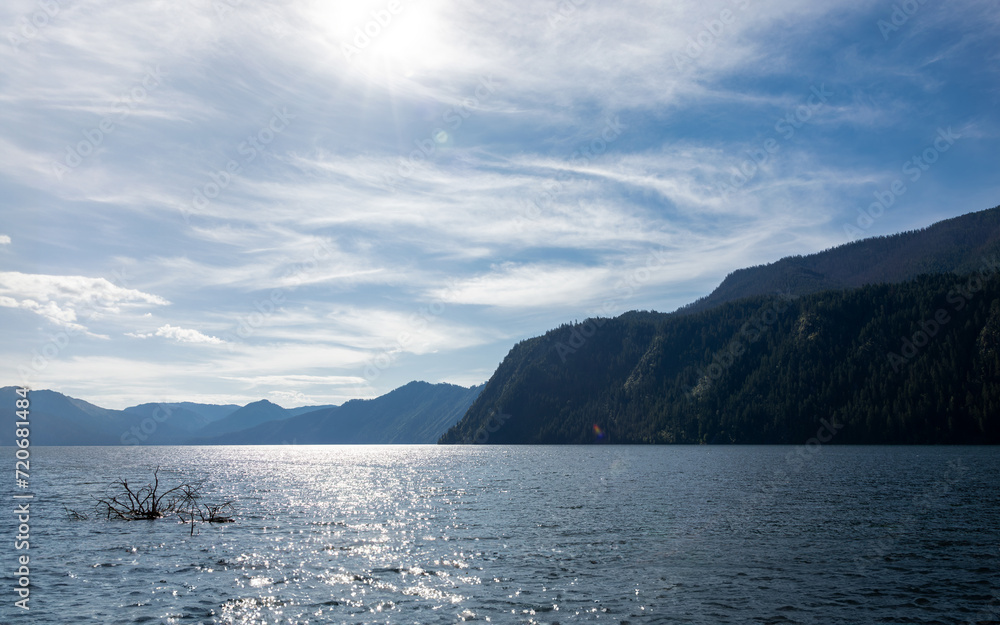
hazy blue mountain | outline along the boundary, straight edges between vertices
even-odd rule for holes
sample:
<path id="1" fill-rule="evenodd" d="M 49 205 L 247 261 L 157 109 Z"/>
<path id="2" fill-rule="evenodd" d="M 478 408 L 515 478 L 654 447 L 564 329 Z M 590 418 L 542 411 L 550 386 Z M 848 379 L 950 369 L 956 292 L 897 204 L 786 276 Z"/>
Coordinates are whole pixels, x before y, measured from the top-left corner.
<path id="1" fill-rule="evenodd" d="M 341 406 L 313 411 L 280 421 L 272 421 L 249 429 L 207 439 L 200 438 L 196 441 L 211 444 L 409 444 L 436 442 L 445 431 L 461 418 L 483 387 L 467 388 L 449 384 L 431 384 L 424 382 L 412 382 L 380 397 L 369 400 L 351 400 Z"/>
<path id="2" fill-rule="evenodd" d="M 204 416 L 208 422 L 213 422 L 221 419 L 238 410 L 241 406 L 234 404 L 220 405 L 189 402 L 178 402 L 168 404 L 172 407 L 178 407 Z"/>
<path id="3" fill-rule="evenodd" d="M 173 425 L 184 430 L 189 433 L 194 432 L 206 426 L 211 422 L 204 414 L 182 407 L 178 404 L 156 403 L 148 403 L 125 408 L 124 412 L 145 418 L 162 419 L 169 419 Z"/>
<path id="4" fill-rule="evenodd" d="M 207 437 L 224 435 L 236 430 L 258 427 L 311 414 L 323 415 L 326 419 L 340 408 L 332 405 L 309 406 L 285 409 L 264 399 L 244 406 L 199 404 L 191 402 L 147 403 L 120 410 L 107 409 L 49 390 L 34 390 L 29 393 L 30 405 L 31 441 L 33 445 L 73 445 L 182 444 L 201 441 Z M 472 400 L 455 403 L 444 400 L 448 393 L 437 387 L 460 389 L 466 395 L 470 390 L 450 385 L 430 385 L 419 383 L 415 388 L 430 387 L 433 392 L 407 394 L 394 391 L 393 401 L 351 401 L 348 413 L 363 421 L 369 413 L 375 417 L 367 426 L 357 428 L 362 438 L 378 437 L 377 428 L 384 426 L 393 430 L 383 438 L 402 443 L 417 442 L 432 443 L 465 412 Z M 0 419 L 13 424 L 16 410 L 16 387 L 0 388 Z M 0 446 L 13 444 L 13 428 L 0 429 Z M 268 439 L 260 442 L 279 443 L 285 439 Z M 399 415 L 387 414 L 398 409 Z"/>
<path id="5" fill-rule="evenodd" d="M 29 392 L 31 440 L 32 445 L 105 445 L 167 443 L 177 443 L 190 436 L 189 432 L 166 420 L 147 420 L 141 415 L 124 411 L 107 409 L 49 390 L 38 390 Z M 15 417 L 16 387 L 6 387 L 0 390 L 0 419 L 11 424 Z M 13 429 L 0 427 L 0 445 L 12 444 Z"/>
<path id="6" fill-rule="evenodd" d="M 210 436 L 254 426 L 270 420 L 287 418 L 316 410 L 332 408 L 331 405 L 308 406 L 286 409 L 265 400 L 261 400 L 243 407 L 236 405 L 222 405 L 200 404 L 190 402 L 168 403 L 149 403 L 126 408 L 127 412 L 145 417 L 168 418 L 172 424 L 190 434 L 196 433 L 200 436 Z"/>
<path id="7" fill-rule="evenodd" d="M 939 222 L 920 230 L 860 240 L 811 255 L 788 257 L 770 264 L 740 269 L 729 274 L 711 294 L 677 311 L 682 314 L 702 311 L 724 303 L 752 296 L 773 295 L 780 292 L 792 295 L 803 295 L 832 289 L 853 288 L 868 284 L 904 282 L 922 274 L 945 273 L 963 274 L 977 270 L 985 260 L 1000 256 L 1000 206 Z"/>
<path id="8" fill-rule="evenodd" d="M 298 416 L 298 415 L 319 410 L 337 408 L 333 405 L 317 405 L 315 406 L 305 406 L 294 408 L 286 409 L 286 413 L 288 417 Z"/>
<path id="9" fill-rule="evenodd" d="M 256 426 L 269 421 L 286 419 L 291 416 L 287 410 L 282 407 L 267 400 L 262 400 L 245 405 L 223 418 L 207 425 L 195 433 L 198 438 L 210 437 L 242 430 Z"/>

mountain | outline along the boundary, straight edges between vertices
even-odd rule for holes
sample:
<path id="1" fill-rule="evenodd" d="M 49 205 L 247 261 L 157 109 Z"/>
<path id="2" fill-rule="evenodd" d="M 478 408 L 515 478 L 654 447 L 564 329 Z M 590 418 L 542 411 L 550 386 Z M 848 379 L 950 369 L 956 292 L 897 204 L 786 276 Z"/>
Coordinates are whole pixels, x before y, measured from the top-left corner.
<path id="1" fill-rule="evenodd" d="M 191 434 L 168 419 L 144 419 L 142 415 L 123 411 L 106 409 L 50 390 L 38 390 L 29 392 L 29 412 L 32 445 L 112 445 L 144 443 L 149 444 L 166 444 L 179 442 Z M 13 422 L 15 415 L 16 387 L 0 388 L 0 419 L 7 423 Z M 13 430 L 0 428 L 0 445 L 13 445 Z"/>
<path id="2" fill-rule="evenodd" d="M 207 425 L 212 421 L 203 414 L 177 404 L 157 403 L 148 403 L 125 408 L 124 412 L 144 418 L 169 418 L 172 424 L 191 434 Z"/>
<path id="3" fill-rule="evenodd" d="M 711 294 L 678 310 L 682 313 L 700 312 L 721 304 L 752 296 L 771 295 L 780 292 L 792 295 L 804 295 L 833 289 L 854 288 L 869 284 L 903 282 L 923 274 L 942 273 L 962 274 L 976 270 L 984 259 L 1000 255 L 1000 206 L 939 222 L 920 230 L 861 240 L 812 255 L 788 257 L 771 264 L 741 269 L 729 274 Z"/>
<path id="4" fill-rule="evenodd" d="M 351 400 L 341 406 L 314 411 L 279 421 L 271 421 L 255 427 L 199 441 L 208 444 L 391 444 L 433 443 L 463 416 L 483 387 L 466 388 L 449 384 L 431 384 L 424 382 L 412 382 L 380 397 L 368 400 Z"/>
<path id="5" fill-rule="evenodd" d="M 171 408 L 181 408 L 203 416 L 209 422 L 213 422 L 223 418 L 241 407 L 235 404 L 218 405 L 189 402 L 177 402 L 168 404 Z"/>
<path id="6" fill-rule="evenodd" d="M 972 275 L 932 274 L 897 284 L 877 284 L 795 297 L 755 296 L 684 315 L 640 312 L 560 327 L 512 348 L 464 417 L 439 440 L 443 443 L 797 443 L 820 440 L 841 443 L 1000 443 L 1000 265 L 993 264 Z"/>
<path id="7" fill-rule="evenodd" d="M 227 416 L 205 426 L 194 433 L 199 441 L 248 429 L 268 422 L 283 420 L 306 413 L 321 410 L 332 410 L 338 407 L 329 405 L 309 406 L 286 409 L 267 400 L 262 400 L 248 404 L 232 412 Z"/>
<path id="8" fill-rule="evenodd" d="M 308 406 L 286 409 L 285 410 L 288 417 L 298 416 L 298 415 L 319 410 L 330 409 L 338 407 L 334 405 L 316 405 L 314 406 Z"/>
<path id="9" fill-rule="evenodd" d="M 374 400 L 353 400 L 341 407 L 326 405 L 285 409 L 264 399 L 241 407 L 231 405 L 221 406 L 188 402 L 142 404 L 121 410 L 110 410 L 49 390 L 31 390 L 29 412 L 32 445 L 200 444 L 206 442 L 218 443 L 227 438 L 259 444 L 333 442 L 433 443 L 464 414 L 481 387 L 469 389 L 452 385 L 414 382 Z M 0 419 L 12 424 L 16 419 L 17 387 L 0 388 Z M 13 429 L 0 430 L 0 446 L 13 445 Z M 343 409 L 345 417 L 338 420 L 334 415 Z"/>
<path id="10" fill-rule="evenodd" d="M 286 419 L 294 415 L 290 411 L 267 400 L 262 400 L 250 403 L 225 417 L 209 424 L 197 431 L 198 438 L 205 438 L 235 432 L 256 426 L 271 421 Z"/>
<path id="11" fill-rule="evenodd" d="M 203 430 L 211 424 L 217 424 L 210 429 L 210 434 L 216 434 L 252 426 L 272 418 L 284 418 L 331 406 L 309 406 L 290 409 L 286 409 L 263 400 L 257 408 L 249 409 L 232 404 L 226 405 L 203 404 L 190 402 L 148 403 L 125 408 L 125 412 L 145 418 L 164 420 L 168 418 L 172 425 L 190 434 Z M 245 411 L 228 422 L 224 420 L 240 410 Z"/>

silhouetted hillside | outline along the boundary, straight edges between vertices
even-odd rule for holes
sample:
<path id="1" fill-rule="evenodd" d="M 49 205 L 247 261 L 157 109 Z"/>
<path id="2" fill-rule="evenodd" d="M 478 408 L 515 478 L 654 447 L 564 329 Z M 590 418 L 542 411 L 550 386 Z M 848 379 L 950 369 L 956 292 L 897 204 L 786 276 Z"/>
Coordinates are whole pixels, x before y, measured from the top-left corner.
<path id="1" fill-rule="evenodd" d="M 441 439 L 442 443 L 482 442 L 497 443 L 805 443 L 827 423 L 834 424 L 834 443 L 1000 443 L 1000 277 L 995 264 L 972 276 L 933 275 L 894 285 L 877 285 L 792 298 L 753 297 L 689 315 L 631 314 L 562 327 L 514 346 L 467 414 Z"/>

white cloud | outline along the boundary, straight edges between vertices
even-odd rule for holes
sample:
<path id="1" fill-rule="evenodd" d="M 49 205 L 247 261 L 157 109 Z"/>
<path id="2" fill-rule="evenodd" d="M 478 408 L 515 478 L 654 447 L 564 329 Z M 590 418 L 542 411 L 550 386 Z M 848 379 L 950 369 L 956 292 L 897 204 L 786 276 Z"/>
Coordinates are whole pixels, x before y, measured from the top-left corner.
<path id="1" fill-rule="evenodd" d="M 173 339 L 179 342 L 192 343 L 223 344 L 224 341 L 216 337 L 206 335 L 196 330 L 177 327 L 166 324 L 156 330 L 155 336 L 163 337 Z"/>
<path id="2" fill-rule="evenodd" d="M 295 406 L 301 406 L 318 405 L 319 403 L 310 396 L 300 391 L 291 391 L 273 390 L 268 392 L 268 396 L 276 403 L 284 407 Z"/>
<path id="3" fill-rule="evenodd" d="M 11 237 L 8 235 L 0 235 L 0 245 L 7 245 L 11 243 Z"/>
<path id="4" fill-rule="evenodd" d="M 0 306 L 28 310 L 45 318 L 54 324 L 78 330 L 86 330 L 78 321 L 79 315 L 86 315 L 88 319 L 106 315 L 119 315 L 125 308 L 169 305 L 168 301 L 159 296 L 116 285 L 104 278 L 92 278 L 83 276 L 28 274 L 17 272 L 0 272 Z"/>
<path id="5" fill-rule="evenodd" d="M 177 342 L 188 343 L 222 344 L 226 342 L 216 337 L 206 335 L 196 330 L 177 327 L 166 324 L 159 328 L 154 332 L 143 333 L 139 332 L 128 332 L 124 335 L 133 338 L 147 339 L 156 336 L 163 337 L 176 340 Z"/>

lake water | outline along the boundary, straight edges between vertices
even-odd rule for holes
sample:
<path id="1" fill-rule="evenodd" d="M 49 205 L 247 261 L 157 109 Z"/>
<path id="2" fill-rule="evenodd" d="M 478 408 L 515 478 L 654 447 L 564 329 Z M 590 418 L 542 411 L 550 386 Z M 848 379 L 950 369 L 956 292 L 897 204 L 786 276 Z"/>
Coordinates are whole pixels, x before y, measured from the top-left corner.
<path id="1" fill-rule="evenodd" d="M 13 608 L 13 536 L 4 538 L 2 623 L 238 623 L 456 623 L 464 620 L 499 623 L 975 623 L 1000 621 L 1000 449 L 980 447 L 695 447 L 591 447 L 288 446 L 282 447 L 184 447 L 36 448 L 32 457 L 31 616 Z M 208 478 L 210 499 L 236 499 L 236 523 L 198 526 L 194 537 L 176 518 L 147 522 L 72 520 L 64 509 L 92 510 L 91 498 L 117 477 L 147 478 L 158 464 L 163 482 Z"/>

